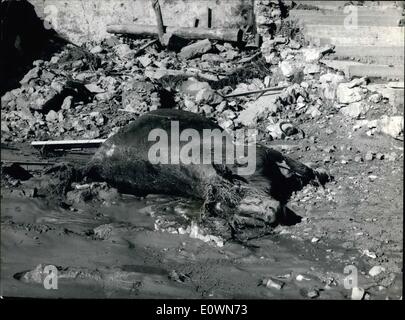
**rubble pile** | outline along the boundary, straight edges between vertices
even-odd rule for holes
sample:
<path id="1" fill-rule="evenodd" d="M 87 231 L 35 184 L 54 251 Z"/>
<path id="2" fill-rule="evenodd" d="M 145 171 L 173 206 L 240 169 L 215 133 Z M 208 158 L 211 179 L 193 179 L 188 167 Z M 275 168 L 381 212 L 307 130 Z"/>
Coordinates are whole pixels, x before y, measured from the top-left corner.
<path id="1" fill-rule="evenodd" d="M 218 122 L 220 126 L 229 131 L 245 127 L 258 128 L 259 140 L 293 139 L 302 137 L 299 126 L 306 121 L 339 112 L 347 118 L 356 120 L 361 119 L 381 105 L 392 105 L 391 115 L 386 110 L 380 115 L 400 117 L 393 119 L 371 119 L 375 122 L 357 124 L 355 130 L 368 126 L 370 136 L 381 131 L 397 138 L 403 132 L 403 119 L 396 111 L 398 100 L 392 92 L 397 84 L 391 84 L 392 89 L 368 84 L 368 78 L 355 79 L 351 82 L 322 63 L 322 57 L 333 51 L 333 46 L 321 47 L 303 47 L 300 42 L 282 35 L 288 8 L 279 1 L 262 0 L 256 2 L 257 18 L 257 31 L 264 38 L 260 50 L 207 39 L 181 43 L 181 47 L 174 50 L 162 49 L 155 40 L 111 37 L 99 43 L 88 43 L 80 47 L 70 45 L 47 61 L 40 60 L 34 61 L 33 67 L 20 82 L 21 86 L 8 92 L 1 98 L 2 108 L 2 142 L 22 142 L 36 140 L 106 138 L 140 115 L 158 108 L 179 108 L 204 115 Z M 273 86 L 282 88 L 282 92 L 249 94 L 250 91 L 262 90 Z"/>

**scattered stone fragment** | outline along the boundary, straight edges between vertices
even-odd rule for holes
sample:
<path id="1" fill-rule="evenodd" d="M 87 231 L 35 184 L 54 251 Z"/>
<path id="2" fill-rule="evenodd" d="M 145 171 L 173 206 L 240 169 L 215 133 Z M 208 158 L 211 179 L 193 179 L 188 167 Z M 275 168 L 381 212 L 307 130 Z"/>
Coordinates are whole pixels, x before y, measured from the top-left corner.
<path id="1" fill-rule="evenodd" d="M 375 153 L 371 151 L 369 151 L 366 153 L 365 160 L 368 161 L 372 161 L 374 158 Z"/>
<path id="2" fill-rule="evenodd" d="M 355 156 L 354 161 L 358 163 L 359 163 L 363 162 L 363 158 L 360 156 Z"/>
<path id="3" fill-rule="evenodd" d="M 212 49 L 212 45 L 209 39 L 204 39 L 206 40 L 201 40 L 196 42 L 181 49 L 180 53 L 177 55 L 181 58 L 187 60 L 187 59 L 191 59 L 208 52 Z"/>
<path id="4" fill-rule="evenodd" d="M 307 297 L 311 299 L 313 299 L 319 297 L 319 291 L 315 289 L 310 290 L 307 294 Z"/>
<path id="5" fill-rule="evenodd" d="M 285 284 L 284 282 L 277 279 L 273 279 L 269 278 L 271 279 L 265 279 L 263 280 L 263 284 L 268 288 L 273 288 L 279 290 L 281 290 Z"/>
<path id="6" fill-rule="evenodd" d="M 353 79 L 348 85 L 347 87 L 350 88 L 359 87 L 357 86 L 367 85 L 368 80 L 367 79 L 366 77 L 362 77 L 362 78 Z"/>
<path id="7" fill-rule="evenodd" d="M 357 119 L 358 118 L 366 114 L 370 107 L 366 104 L 363 102 L 353 102 L 355 103 L 351 103 L 346 107 L 341 108 L 340 111 L 341 112 L 346 116 Z"/>
<path id="8" fill-rule="evenodd" d="M 384 273 L 386 269 L 384 267 L 380 266 L 373 266 L 369 271 L 369 275 L 373 277 L 375 277 L 382 273 L 383 271 Z"/>
<path id="9" fill-rule="evenodd" d="M 353 88 L 349 88 L 347 83 L 340 83 L 337 88 L 337 89 L 336 93 L 338 102 L 341 103 L 348 104 L 362 100 L 363 94 L 361 88 L 357 87 Z"/>

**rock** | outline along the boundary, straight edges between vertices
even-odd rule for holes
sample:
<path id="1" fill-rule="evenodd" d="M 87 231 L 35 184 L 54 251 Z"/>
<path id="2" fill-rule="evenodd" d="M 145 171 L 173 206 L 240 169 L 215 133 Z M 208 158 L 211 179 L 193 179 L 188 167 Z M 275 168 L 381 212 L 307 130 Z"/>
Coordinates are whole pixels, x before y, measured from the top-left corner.
<path id="1" fill-rule="evenodd" d="M 373 277 L 375 277 L 382 273 L 383 271 L 384 273 L 386 269 L 384 267 L 380 266 L 373 266 L 369 271 L 369 275 Z"/>
<path id="2" fill-rule="evenodd" d="M 362 77 L 362 78 L 353 79 L 348 85 L 347 87 L 350 88 L 359 87 L 357 86 L 367 85 L 368 79 L 366 77 Z"/>
<path id="3" fill-rule="evenodd" d="M 95 237 L 96 237 L 101 240 L 105 240 L 109 238 L 111 236 L 113 229 L 113 225 L 111 224 L 103 224 L 105 225 L 101 225 L 93 229 L 93 230 Z"/>
<path id="4" fill-rule="evenodd" d="M 402 116 L 394 116 L 390 117 L 385 115 L 378 121 L 378 129 L 383 133 L 391 136 L 395 138 L 399 138 L 402 134 L 403 137 L 404 125 L 404 117 Z"/>
<path id="5" fill-rule="evenodd" d="M 84 139 L 94 139 L 99 137 L 100 136 L 100 132 L 99 129 L 95 128 L 88 130 L 84 133 L 83 138 Z"/>
<path id="6" fill-rule="evenodd" d="M 319 61 L 322 57 L 322 51 L 316 48 L 305 48 L 301 50 L 303 54 L 304 58 L 306 62 L 315 62 Z"/>
<path id="7" fill-rule="evenodd" d="M 180 53 L 177 55 L 181 58 L 187 60 L 187 59 L 191 59 L 206 53 L 212 49 L 212 45 L 209 39 L 204 39 L 206 40 L 201 40 L 196 42 L 181 49 Z"/>
<path id="8" fill-rule="evenodd" d="M 307 64 L 304 68 L 304 74 L 313 74 L 320 73 L 320 66 L 317 64 Z"/>
<path id="9" fill-rule="evenodd" d="M 113 49 L 114 51 L 119 57 L 124 58 L 130 58 L 130 56 L 134 54 L 134 53 L 130 48 L 128 44 L 118 44 L 120 45 L 116 45 Z"/>
<path id="10" fill-rule="evenodd" d="M 22 85 L 28 84 L 31 80 L 38 78 L 40 74 L 40 70 L 39 67 L 34 67 L 36 68 L 31 69 L 23 78 L 20 82 L 21 86 Z"/>
<path id="11" fill-rule="evenodd" d="M 148 66 L 152 63 L 152 59 L 147 56 L 141 56 L 136 59 L 141 63 L 143 67 L 147 67 Z"/>
<path id="12" fill-rule="evenodd" d="M 363 300 L 365 294 L 365 290 L 363 288 L 355 287 L 353 288 L 352 289 L 351 299 L 353 300 Z"/>
<path id="13" fill-rule="evenodd" d="M 46 118 L 45 116 L 46 121 L 51 122 L 57 122 L 59 120 L 59 116 L 58 113 L 53 110 L 50 110 L 46 116 Z"/>
<path id="14" fill-rule="evenodd" d="M 290 40 L 290 41 L 287 45 L 288 47 L 292 49 L 297 50 L 301 48 L 301 44 L 298 42 L 294 40 Z"/>
<path id="15" fill-rule="evenodd" d="M 322 115 L 322 114 L 317 106 L 310 106 L 305 113 L 310 115 L 313 118 L 315 118 Z"/>
<path id="16" fill-rule="evenodd" d="M 179 90 L 181 93 L 195 97 L 198 92 L 204 89 L 211 89 L 211 86 L 207 83 L 209 82 L 201 82 L 193 78 L 191 78 L 184 82 L 183 82 Z"/>
<path id="17" fill-rule="evenodd" d="M 367 161 L 372 161 L 374 158 L 374 153 L 370 151 L 369 150 L 366 154 L 365 159 Z"/>
<path id="18" fill-rule="evenodd" d="M 315 289 L 314 289 L 312 290 L 311 290 L 307 293 L 307 297 L 311 299 L 313 299 L 319 297 L 319 291 Z"/>
<path id="19" fill-rule="evenodd" d="M 62 110 L 68 110 L 70 109 L 72 105 L 73 97 L 71 96 L 67 96 L 64 100 L 61 107 Z"/>
<path id="20" fill-rule="evenodd" d="M 297 71 L 297 70 L 293 62 L 288 60 L 283 60 L 280 64 L 279 66 L 283 75 L 287 78 L 292 78 Z"/>
<path id="21" fill-rule="evenodd" d="M 400 89 L 404 89 L 404 82 L 389 82 L 387 85 L 389 88 Z"/>
<path id="22" fill-rule="evenodd" d="M 265 279 L 264 278 L 263 283 L 267 288 L 273 288 L 279 290 L 281 290 L 285 284 L 285 283 L 277 279 Z"/>
<path id="23" fill-rule="evenodd" d="M 359 163 L 363 162 L 363 158 L 360 156 L 356 156 L 354 159 L 355 162 Z"/>
<path id="24" fill-rule="evenodd" d="M 371 102 L 374 103 L 379 103 L 382 99 L 383 98 L 381 94 L 380 93 L 376 93 L 372 95 L 367 99 Z"/>
<path id="25" fill-rule="evenodd" d="M 85 85 L 85 88 L 92 93 L 96 93 L 96 94 L 100 93 L 104 93 L 105 91 L 105 90 L 101 88 L 95 83 L 90 83 Z"/>
<path id="26" fill-rule="evenodd" d="M 5 121 L 1 121 L 1 132 L 6 132 L 6 133 L 10 132 L 10 130 L 7 123 Z"/>
<path id="27" fill-rule="evenodd" d="M 195 97 L 197 103 L 206 103 L 212 105 L 217 105 L 223 101 L 223 99 L 217 92 L 210 88 L 204 88 L 197 93 Z"/>
<path id="28" fill-rule="evenodd" d="M 228 50 L 224 52 L 223 52 L 220 54 L 221 56 L 222 57 L 228 61 L 232 61 L 233 60 L 240 55 L 239 54 L 237 51 L 233 50 Z"/>
<path id="29" fill-rule="evenodd" d="M 98 45 L 94 47 L 89 51 L 93 54 L 98 54 L 102 52 L 103 50 L 103 48 L 99 45 Z"/>
<path id="30" fill-rule="evenodd" d="M 385 158 L 384 154 L 380 153 L 377 153 L 376 155 L 376 159 L 379 160 L 383 160 Z"/>
<path id="31" fill-rule="evenodd" d="M 200 112 L 202 112 L 205 116 L 209 117 L 212 113 L 213 110 L 211 106 L 207 104 L 204 105 L 200 107 Z"/>
<path id="32" fill-rule="evenodd" d="M 363 102 L 353 102 L 355 103 L 351 103 L 346 107 L 341 108 L 340 111 L 341 112 L 346 116 L 356 119 L 360 117 L 360 116 L 364 116 L 367 112 L 369 109 L 371 107 Z"/>
<path id="33" fill-rule="evenodd" d="M 340 83 L 337 88 L 337 93 L 336 91 L 337 98 L 339 103 L 348 104 L 360 101 L 363 97 L 362 89 L 358 87 L 353 88 L 349 88 L 347 83 Z"/>
<path id="34" fill-rule="evenodd" d="M 248 126 L 256 125 L 258 119 L 267 115 L 275 113 L 278 111 L 278 107 L 275 102 L 276 102 L 277 96 L 275 95 L 264 95 L 255 101 L 249 102 L 245 106 L 246 108 L 242 111 L 241 111 L 236 121 L 243 125 Z"/>

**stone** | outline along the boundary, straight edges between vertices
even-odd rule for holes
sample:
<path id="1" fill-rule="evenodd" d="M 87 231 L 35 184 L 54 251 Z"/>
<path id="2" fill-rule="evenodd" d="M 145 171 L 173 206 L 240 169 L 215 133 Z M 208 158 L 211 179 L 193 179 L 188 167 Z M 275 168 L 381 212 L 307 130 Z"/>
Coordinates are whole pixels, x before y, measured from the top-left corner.
<path id="1" fill-rule="evenodd" d="M 370 151 L 369 150 L 366 154 L 365 159 L 367 161 L 372 161 L 374 158 L 374 153 Z"/>
<path id="2" fill-rule="evenodd" d="M 98 94 L 99 93 L 104 93 L 105 91 L 105 90 L 101 88 L 95 83 L 90 83 L 85 85 L 85 88 L 92 93 Z"/>
<path id="3" fill-rule="evenodd" d="M 362 88 L 357 87 L 353 88 L 349 88 L 347 83 L 340 83 L 337 88 L 336 94 L 339 103 L 348 104 L 355 102 L 361 101 L 363 97 L 363 93 L 361 89 Z"/>
<path id="4" fill-rule="evenodd" d="M 152 63 L 152 59 L 147 56 L 141 56 L 136 59 L 141 63 L 141 64 L 143 67 L 147 67 L 148 66 Z"/>
<path id="5" fill-rule="evenodd" d="M 288 60 L 283 60 L 280 64 L 279 66 L 283 75 L 287 78 L 292 78 L 297 71 L 297 70 L 293 62 Z"/>
<path id="6" fill-rule="evenodd" d="M 53 110 L 50 110 L 46 116 L 46 118 L 45 116 L 46 121 L 51 122 L 57 122 L 59 120 L 59 116 L 58 113 Z"/>
<path id="7" fill-rule="evenodd" d="M 355 287 L 353 288 L 352 289 L 351 299 L 353 300 L 363 300 L 365 294 L 365 290 L 362 288 L 358 287 Z"/>
<path id="8" fill-rule="evenodd" d="M 6 133 L 10 132 L 10 130 L 7 123 L 5 121 L 1 121 L 1 132 L 8 132 Z"/>
<path id="9" fill-rule="evenodd" d="M 220 56 L 227 60 L 227 61 L 231 61 L 235 59 L 235 58 L 239 56 L 239 53 L 237 51 L 233 50 L 228 50 L 224 52 L 221 52 Z"/>
<path id="10" fill-rule="evenodd" d="M 181 59 L 185 59 L 185 60 L 194 58 L 198 56 L 200 56 L 208 52 L 212 49 L 212 45 L 209 39 L 205 39 L 196 42 L 181 49 L 180 53 L 178 53 L 178 55 Z"/>
<path id="11" fill-rule="evenodd" d="M 383 98 L 381 94 L 379 93 L 374 93 L 376 94 L 372 94 L 368 99 L 369 101 L 373 103 L 377 103 L 381 102 L 382 98 Z"/>
<path id="12" fill-rule="evenodd" d="M 304 73 L 305 74 L 313 74 L 320 73 L 320 66 L 317 64 L 307 64 L 306 66 L 305 64 L 304 71 L 303 69 Z"/>
<path id="13" fill-rule="evenodd" d="M 404 89 L 404 83 L 403 81 L 401 82 L 389 82 L 387 85 L 387 87 L 397 89 Z"/>
<path id="14" fill-rule="evenodd" d="M 220 104 L 223 100 L 223 97 L 218 94 L 217 92 L 210 88 L 205 88 L 201 90 L 196 94 L 195 99 L 197 103 L 207 103 L 211 105 L 216 105 Z"/>
<path id="15" fill-rule="evenodd" d="M 130 49 L 130 48 L 128 44 L 118 44 L 120 45 L 116 45 L 113 49 L 114 51 L 119 57 L 124 58 L 128 58 L 135 53 Z"/>
<path id="16" fill-rule="evenodd" d="M 265 279 L 264 281 L 263 279 L 263 284 L 268 288 L 273 288 L 279 290 L 281 290 L 285 284 L 285 283 L 277 279 Z"/>
<path id="17" fill-rule="evenodd" d="M 20 82 L 21 86 L 22 85 L 28 84 L 31 80 L 38 78 L 40 74 L 40 70 L 39 67 L 34 67 L 36 68 L 31 69 L 23 78 Z"/>
<path id="18" fill-rule="evenodd" d="M 397 138 L 401 136 L 402 135 L 403 137 L 404 125 L 404 117 L 402 116 L 391 116 L 391 117 L 384 115 L 378 122 L 378 129 L 383 133 L 393 137 L 393 138 Z"/>
<path id="19" fill-rule="evenodd" d="M 340 112 L 344 114 L 344 115 L 352 118 L 357 119 L 361 116 L 364 116 L 370 108 L 371 107 L 363 102 L 353 102 L 355 103 L 351 103 L 347 106 L 340 109 Z"/>
<path id="20" fill-rule="evenodd" d="M 315 118 L 322 115 L 322 114 L 317 106 L 310 106 L 305 113 L 310 115 L 313 118 Z"/>
<path id="21" fill-rule="evenodd" d="M 306 48 L 301 50 L 303 54 L 305 61 L 311 63 L 309 62 L 314 62 L 319 61 L 322 57 L 322 53 L 319 49 L 315 48 Z"/>
<path id="22" fill-rule="evenodd" d="M 67 96 L 64 100 L 61 107 L 62 110 L 68 110 L 70 109 L 72 105 L 73 97 L 71 96 Z"/>
<path id="23" fill-rule="evenodd" d="M 307 297 L 311 299 L 313 299 L 319 297 L 319 291 L 315 289 L 314 289 L 312 290 L 311 290 L 307 293 Z"/>
<path id="24" fill-rule="evenodd" d="M 94 47 L 89 51 L 93 54 L 98 54 L 102 52 L 103 50 L 103 48 L 99 45 L 98 45 Z"/>
<path id="25" fill-rule="evenodd" d="M 384 267 L 380 266 L 373 266 L 369 271 L 369 275 L 373 277 L 375 277 L 382 273 L 383 271 L 384 273 L 386 269 Z"/>
<path id="26" fill-rule="evenodd" d="M 363 158 L 360 156 L 356 156 L 354 159 L 355 162 L 359 163 L 363 162 Z"/>
<path id="27" fill-rule="evenodd" d="M 211 86 L 207 83 L 209 82 L 201 82 L 193 78 L 189 78 L 187 81 L 183 82 L 179 90 L 181 93 L 195 97 L 198 92 L 204 89 L 211 89 Z"/>
<path id="28" fill-rule="evenodd" d="M 385 155 L 381 153 L 377 153 L 375 157 L 377 160 L 383 160 L 385 157 Z"/>
<path id="29" fill-rule="evenodd" d="M 297 41 L 293 40 L 289 40 L 291 41 L 287 44 L 288 47 L 292 49 L 297 50 L 301 48 L 301 44 Z"/>
<path id="30" fill-rule="evenodd" d="M 347 87 L 350 88 L 359 87 L 357 86 L 367 85 L 368 79 L 365 77 L 361 77 L 363 78 L 358 78 L 354 79 L 349 83 Z"/>
<path id="31" fill-rule="evenodd" d="M 260 117 L 265 117 L 266 115 L 275 113 L 278 111 L 278 107 L 275 102 L 276 102 L 277 96 L 275 95 L 264 95 L 255 101 L 252 101 L 247 103 L 244 110 L 240 112 L 239 117 L 238 115 L 237 121 L 243 125 L 248 126 L 256 125 Z"/>

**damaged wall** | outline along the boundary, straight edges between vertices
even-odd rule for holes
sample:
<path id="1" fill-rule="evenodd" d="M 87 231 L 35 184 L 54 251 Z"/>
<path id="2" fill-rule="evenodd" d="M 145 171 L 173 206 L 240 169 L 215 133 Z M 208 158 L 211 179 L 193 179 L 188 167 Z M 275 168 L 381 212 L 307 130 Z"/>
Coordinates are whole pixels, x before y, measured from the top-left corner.
<path id="1" fill-rule="evenodd" d="M 156 20 L 150 0 L 71 0 L 67 1 L 55 0 L 29 0 L 34 6 L 38 16 L 51 22 L 57 32 L 65 36 L 74 42 L 79 43 L 88 40 L 99 40 L 107 36 L 106 25 L 111 24 L 122 24 L 129 23 L 155 25 Z M 195 22 L 198 18 L 200 27 L 207 27 L 208 17 L 208 8 L 212 9 L 212 27 L 237 27 L 253 24 L 253 0 L 229 0 L 225 1 L 213 0 L 160 0 L 163 18 L 165 25 L 171 26 L 194 27 Z"/>

